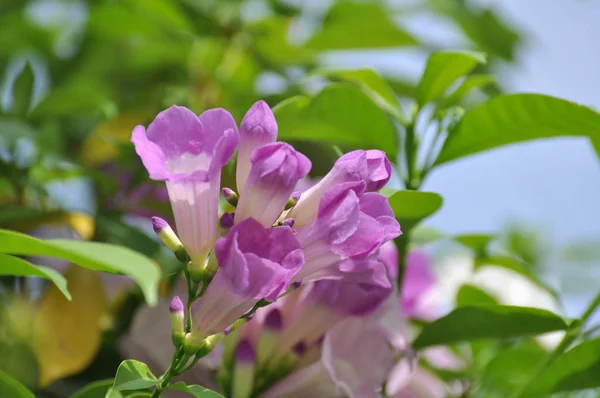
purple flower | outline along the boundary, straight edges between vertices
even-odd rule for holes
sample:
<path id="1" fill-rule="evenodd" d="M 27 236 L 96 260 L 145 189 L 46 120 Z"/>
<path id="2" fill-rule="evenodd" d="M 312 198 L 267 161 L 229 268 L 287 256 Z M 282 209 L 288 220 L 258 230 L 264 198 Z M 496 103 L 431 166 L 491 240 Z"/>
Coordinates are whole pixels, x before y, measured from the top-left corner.
<path id="1" fill-rule="evenodd" d="M 178 234 L 194 264 L 203 265 L 216 240 L 216 232 L 221 168 L 228 162 L 236 148 L 238 141 L 237 127 L 231 115 L 223 109 L 210 109 L 198 116 L 185 107 L 173 106 L 158 114 L 147 130 L 142 126 L 138 126 L 133 130 L 132 139 L 136 150 L 152 179 L 166 181 L 167 187 L 175 218 Z"/>
<path id="2" fill-rule="evenodd" d="M 251 157 L 252 166 L 246 182 L 240 196 L 236 210 L 235 221 L 237 223 L 251 217 L 260 222 L 265 228 L 270 226 L 277 220 L 284 208 L 298 181 L 309 173 L 311 163 L 307 158 L 288 144 L 279 142 L 262 146 L 254 151 Z"/>
<path id="3" fill-rule="evenodd" d="M 330 188 L 323 196 L 319 205 L 318 215 L 314 223 L 298 231 L 298 237 L 305 254 L 305 264 L 294 280 L 300 280 L 346 259 L 363 260 L 376 252 L 383 243 L 400 235 L 400 228 L 385 197 L 376 193 L 367 193 L 359 197 L 366 183 L 345 183 Z"/>
<path id="4" fill-rule="evenodd" d="M 305 226 L 313 222 L 317 215 L 320 201 L 322 197 L 330 188 L 340 184 L 349 183 L 363 184 L 363 190 L 372 191 L 380 189 L 389 180 L 391 171 L 391 166 L 384 153 L 376 150 L 357 150 L 345 154 L 338 159 L 329 173 L 316 184 L 304 192 L 296 205 L 290 212 L 288 216 L 295 219 L 298 227 Z"/>
<path id="5" fill-rule="evenodd" d="M 251 157 L 254 150 L 262 146 L 276 141 L 278 127 L 274 115 L 266 102 L 262 101 L 257 101 L 249 110 L 244 117 L 240 125 L 240 143 L 238 151 L 236 169 L 236 181 L 238 192 L 242 192 L 250 171 L 251 163 Z"/>
<path id="6" fill-rule="evenodd" d="M 288 288 L 292 277 L 302 265 L 304 260 L 300 246 L 289 226 L 265 229 L 255 219 L 248 219 L 233 226 L 227 235 L 217 241 L 215 249 L 219 269 L 203 295 L 193 306 L 194 332 L 197 336 L 206 336 L 221 332 L 246 312 L 261 299 L 273 301 Z"/>

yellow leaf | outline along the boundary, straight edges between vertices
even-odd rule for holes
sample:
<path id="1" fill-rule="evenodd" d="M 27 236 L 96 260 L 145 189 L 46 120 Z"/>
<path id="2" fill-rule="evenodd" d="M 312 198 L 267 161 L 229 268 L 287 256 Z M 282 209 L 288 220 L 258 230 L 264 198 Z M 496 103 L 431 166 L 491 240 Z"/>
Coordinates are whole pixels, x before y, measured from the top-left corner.
<path id="1" fill-rule="evenodd" d="M 56 380 L 79 372 L 89 365 L 96 355 L 101 343 L 102 321 L 108 306 L 101 277 L 99 273 L 80 267 L 71 265 L 65 274 L 72 297 L 72 301 L 67 301 L 60 291 L 53 285 L 49 288 L 41 301 L 34 325 L 33 345 L 38 359 L 40 370 L 40 386 L 44 388 Z"/>
<path id="2" fill-rule="evenodd" d="M 95 231 L 95 221 L 94 217 L 88 214 L 79 212 L 65 213 L 53 213 L 43 214 L 13 222 L 10 225 L 10 229 L 23 232 L 30 233 L 38 227 L 43 226 L 54 226 L 59 227 L 65 225 L 70 227 L 81 239 L 86 240 L 92 239 Z M 59 232 L 57 228 L 57 236 Z"/>
<path id="3" fill-rule="evenodd" d="M 119 154 L 118 144 L 126 142 L 130 139 L 131 133 L 134 127 L 146 120 L 143 112 L 123 113 L 115 119 L 105 121 L 99 124 L 95 130 L 88 136 L 83 145 L 81 152 L 81 161 L 85 164 L 92 166 L 97 166 L 113 160 Z"/>

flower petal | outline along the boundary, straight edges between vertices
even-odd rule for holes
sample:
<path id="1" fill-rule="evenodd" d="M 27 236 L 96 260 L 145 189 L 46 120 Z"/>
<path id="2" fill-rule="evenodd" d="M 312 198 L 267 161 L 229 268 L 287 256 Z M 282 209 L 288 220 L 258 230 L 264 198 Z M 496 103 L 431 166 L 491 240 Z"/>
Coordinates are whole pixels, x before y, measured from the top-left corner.
<path id="1" fill-rule="evenodd" d="M 131 141 L 134 145 L 136 152 L 141 159 L 150 176 L 151 179 L 158 180 L 165 180 L 168 178 L 169 174 L 166 169 L 166 161 L 164 153 L 158 145 L 148 139 L 145 128 L 139 124 L 133 129 Z"/>
<path id="2" fill-rule="evenodd" d="M 203 146 L 204 151 L 208 153 L 212 153 L 217 143 L 226 132 L 226 131 L 231 129 L 237 135 L 238 130 L 234 119 L 230 113 L 224 109 L 220 108 L 216 108 L 207 110 L 201 114 L 198 118 L 204 127 Z"/>
<path id="3" fill-rule="evenodd" d="M 156 144 L 163 152 L 167 160 L 180 156 L 186 153 L 197 155 L 202 152 L 205 146 L 203 128 L 202 124 L 197 116 L 191 111 L 184 107 L 174 105 L 169 108 L 159 113 L 147 129 L 147 135 L 148 139 Z"/>

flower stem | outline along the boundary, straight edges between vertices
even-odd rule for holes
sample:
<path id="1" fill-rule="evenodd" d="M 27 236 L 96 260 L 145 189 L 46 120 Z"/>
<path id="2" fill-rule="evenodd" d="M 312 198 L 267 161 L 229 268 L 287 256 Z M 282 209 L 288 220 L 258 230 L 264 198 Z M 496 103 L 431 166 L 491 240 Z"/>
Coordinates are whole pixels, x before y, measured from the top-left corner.
<path id="1" fill-rule="evenodd" d="M 600 305 L 600 291 L 590 303 L 580 318 L 573 323 L 561 341 L 542 363 L 538 367 L 521 387 L 512 395 L 512 398 L 520 398 L 526 391 L 529 386 L 565 352 L 569 347 L 580 335 L 586 322 L 594 313 Z"/>
<path id="2" fill-rule="evenodd" d="M 171 363 L 161 378 L 152 394 L 151 398 L 155 398 L 159 397 L 161 391 L 165 389 L 169 384 L 172 378 L 177 376 L 191 369 L 198 361 L 203 356 L 197 355 L 190 365 L 186 366 L 190 356 L 184 353 L 183 345 L 180 345 L 175 348 Z M 185 330 L 189 333 L 192 328 L 191 305 L 197 299 L 204 293 L 206 285 L 205 282 L 197 295 L 199 284 L 191 279 L 191 277 L 186 265 L 184 264 L 183 268 L 185 277 L 186 279 L 188 296 L 186 301 L 185 312 L 186 325 Z M 182 369 L 179 367 L 185 367 Z"/>

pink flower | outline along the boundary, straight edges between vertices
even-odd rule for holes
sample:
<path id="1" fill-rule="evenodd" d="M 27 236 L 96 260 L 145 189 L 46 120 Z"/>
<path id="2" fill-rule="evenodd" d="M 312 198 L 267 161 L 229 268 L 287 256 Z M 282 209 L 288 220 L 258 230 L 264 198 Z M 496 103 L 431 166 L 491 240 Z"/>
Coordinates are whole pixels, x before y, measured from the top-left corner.
<path id="1" fill-rule="evenodd" d="M 185 107 L 173 106 L 158 115 L 146 130 L 143 126 L 138 126 L 133 130 L 132 139 L 136 150 L 152 179 L 166 181 L 168 191 L 175 218 L 178 234 L 194 264 L 203 265 L 217 238 L 216 228 L 217 224 L 221 169 L 230 159 L 238 144 L 237 126 L 231 115 L 223 109 L 210 109 L 198 116 Z"/>

